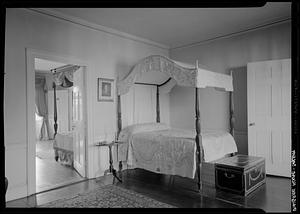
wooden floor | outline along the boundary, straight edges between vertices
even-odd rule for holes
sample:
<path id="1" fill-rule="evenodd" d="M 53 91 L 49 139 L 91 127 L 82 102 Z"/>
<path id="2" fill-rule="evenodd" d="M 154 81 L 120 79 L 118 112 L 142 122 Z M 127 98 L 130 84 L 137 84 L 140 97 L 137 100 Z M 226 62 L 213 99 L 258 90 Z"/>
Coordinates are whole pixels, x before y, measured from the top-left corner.
<path id="1" fill-rule="evenodd" d="M 175 176 L 171 176 L 152 173 L 141 169 L 133 169 L 123 171 L 123 183 L 115 182 L 115 184 L 142 194 L 157 200 L 163 202 L 182 208 L 260 208 L 267 212 L 291 212 L 291 186 L 290 179 L 277 177 L 267 176 L 266 184 L 246 197 L 220 191 L 216 191 L 213 187 L 204 186 L 202 194 L 196 193 L 196 184 L 193 180 Z M 84 181 L 54 190 L 38 194 L 28 197 L 12 201 L 6 203 L 6 207 L 35 207 L 48 202 L 61 198 L 70 197 L 77 194 L 91 190 L 100 185 L 112 183 L 113 178 L 109 175 L 98 178 Z"/>
<path id="2" fill-rule="evenodd" d="M 36 158 L 36 192 L 40 192 L 68 184 L 71 183 L 83 180 L 85 179 L 79 175 L 74 169 L 68 166 L 65 166 L 57 162 L 53 161 L 42 160 L 38 158 Z"/>
<path id="3" fill-rule="evenodd" d="M 76 171 L 73 167 L 67 166 L 55 161 L 54 154 L 53 145 L 53 141 L 38 141 L 36 145 L 36 192 L 40 192 L 51 189 L 61 186 L 79 181 L 84 180 Z"/>

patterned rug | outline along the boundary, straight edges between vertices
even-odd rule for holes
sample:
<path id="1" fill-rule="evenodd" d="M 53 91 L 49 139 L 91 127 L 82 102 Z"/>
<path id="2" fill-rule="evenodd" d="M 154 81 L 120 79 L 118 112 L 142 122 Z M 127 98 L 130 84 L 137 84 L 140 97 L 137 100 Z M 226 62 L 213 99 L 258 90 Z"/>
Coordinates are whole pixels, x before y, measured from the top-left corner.
<path id="1" fill-rule="evenodd" d="M 85 193 L 79 194 L 73 197 L 69 198 L 60 199 L 40 206 L 38 207 L 60 208 L 120 208 L 176 208 L 172 206 L 155 200 L 135 192 L 124 188 L 113 185 L 107 185 L 102 187 L 101 187 Z"/>

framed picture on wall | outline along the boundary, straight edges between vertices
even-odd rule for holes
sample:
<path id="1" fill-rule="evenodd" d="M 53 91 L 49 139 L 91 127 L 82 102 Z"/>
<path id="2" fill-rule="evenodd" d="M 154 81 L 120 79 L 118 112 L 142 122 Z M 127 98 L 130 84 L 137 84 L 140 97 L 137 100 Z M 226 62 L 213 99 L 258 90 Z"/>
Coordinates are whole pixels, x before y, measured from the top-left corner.
<path id="1" fill-rule="evenodd" d="M 98 101 L 114 102 L 114 79 L 100 78 L 98 78 Z"/>

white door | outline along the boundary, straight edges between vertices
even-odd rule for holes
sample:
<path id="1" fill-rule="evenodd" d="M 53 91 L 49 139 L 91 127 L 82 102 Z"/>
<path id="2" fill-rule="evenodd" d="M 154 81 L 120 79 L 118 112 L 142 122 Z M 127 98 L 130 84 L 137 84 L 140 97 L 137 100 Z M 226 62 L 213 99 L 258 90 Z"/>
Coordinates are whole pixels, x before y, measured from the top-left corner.
<path id="1" fill-rule="evenodd" d="M 84 177 L 85 177 L 85 138 L 86 140 L 85 133 L 85 123 L 86 119 L 85 112 L 85 108 L 86 100 L 84 82 L 84 71 L 82 67 L 75 72 L 74 71 L 73 81 L 74 79 L 73 89 L 73 93 L 72 91 L 73 96 L 72 101 L 73 99 L 73 112 L 72 116 L 73 120 L 73 124 L 72 128 L 73 132 L 73 141 L 74 161 L 74 167 L 79 174 Z"/>
<path id="2" fill-rule="evenodd" d="M 283 60 L 277 60 L 267 61 L 248 63 L 247 68 L 247 84 L 248 118 L 248 149 L 249 155 L 266 157 L 266 173 L 268 174 L 289 177 L 291 176 L 291 59 L 285 59 Z"/>

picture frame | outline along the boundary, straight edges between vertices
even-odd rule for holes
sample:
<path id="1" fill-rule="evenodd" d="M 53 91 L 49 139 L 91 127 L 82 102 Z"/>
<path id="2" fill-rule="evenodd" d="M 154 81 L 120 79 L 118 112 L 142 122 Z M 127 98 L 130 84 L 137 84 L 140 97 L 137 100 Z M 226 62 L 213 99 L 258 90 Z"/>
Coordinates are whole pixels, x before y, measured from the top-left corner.
<path id="1" fill-rule="evenodd" d="M 115 91 L 114 86 L 114 79 L 100 78 L 98 78 L 98 97 L 98 102 L 113 102 L 114 100 L 114 95 Z"/>

